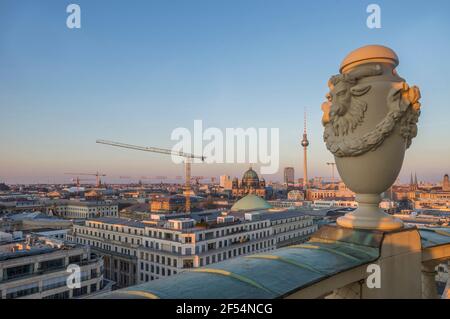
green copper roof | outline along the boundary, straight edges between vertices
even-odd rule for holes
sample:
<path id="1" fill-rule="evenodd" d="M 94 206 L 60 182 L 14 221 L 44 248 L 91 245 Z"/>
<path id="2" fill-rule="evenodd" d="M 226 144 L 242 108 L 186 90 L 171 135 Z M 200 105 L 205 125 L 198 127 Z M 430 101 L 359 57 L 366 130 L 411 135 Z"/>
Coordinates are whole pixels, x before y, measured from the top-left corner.
<path id="1" fill-rule="evenodd" d="M 431 247 L 450 243 L 450 228 L 446 227 L 434 227 L 432 228 L 419 228 L 419 232 L 421 237 L 422 247 L 427 248 Z"/>
<path id="2" fill-rule="evenodd" d="M 253 255 L 239 257 L 204 267 L 187 270 L 178 275 L 115 291 L 105 295 L 98 296 L 98 298 L 116 298 L 120 299 L 137 298 L 216 299 L 281 298 L 301 289 L 339 273 L 361 265 L 370 263 L 378 259 L 383 233 L 374 231 L 347 229 L 326 225 L 313 235 L 310 241 L 306 243 Z M 422 246 L 426 248 L 450 243 L 450 228 L 419 229 L 422 240 Z"/>
<path id="3" fill-rule="evenodd" d="M 235 299 L 258 298 L 280 298 L 304 287 L 351 268 L 371 262 L 377 259 L 379 255 L 379 246 L 382 236 L 373 232 L 357 231 L 346 231 L 332 235 L 325 225 L 309 242 L 263 253 L 235 258 L 208 266 L 185 271 L 175 276 L 157 280 L 113 292 L 100 298 L 164 298 L 187 299 Z M 366 246 L 359 245 L 354 241 L 362 239 Z M 340 237 L 341 241 L 332 240 L 333 235 Z"/>
<path id="4" fill-rule="evenodd" d="M 243 177 L 243 181 L 250 180 L 254 180 L 258 182 L 259 182 L 259 178 L 256 172 L 250 167 L 244 174 Z"/>
<path id="5" fill-rule="evenodd" d="M 267 201 L 262 198 L 258 196 L 253 194 L 250 194 L 246 196 L 239 200 L 232 206 L 231 211 L 243 211 L 264 210 L 272 208 L 272 207 Z"/>

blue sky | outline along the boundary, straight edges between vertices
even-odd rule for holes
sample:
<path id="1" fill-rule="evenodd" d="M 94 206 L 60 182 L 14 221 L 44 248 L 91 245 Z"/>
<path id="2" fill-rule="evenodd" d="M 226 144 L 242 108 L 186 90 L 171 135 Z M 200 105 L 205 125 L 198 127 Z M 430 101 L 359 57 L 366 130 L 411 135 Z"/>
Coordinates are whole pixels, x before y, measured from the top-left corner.
<path id="1" fill-rule="evenodd" d="M 422 90 L 422 113 L 419 126 L 419 134 L 408 151 L 400 178 L 406 182 L 411 171 L 416 171 L 420 180 L 439 180 L 449 170 L 450 142 L 448 93 L 450 89 L 450 1 L 287 1 L 239 0 L 81 1 L 18 1 L 0 0 L 0 179 L 10 183 L 27 182 L 68 181 L 67 171 L 104 171 L 111 182 L 119 176 L 163 175 L 172 176 L 183 174 L 183 166 L 171 164 L 170 158 L 156 154 L 127 151 L 94 144 L 98 137 L 142 145 L 171 147 L 170 133 L 177 127 L 193 128 L 194 119 L 202 119 L 205 127 L 279 127 L 281 140 L 281 168 L 279 174 L 265 177 L 269 179 L 281 178 L 283 166 L 295 166 L 297 178 L 302 164 L 299 140 L 303 127 L 303 111 L 307 108 L 309 120 L 309 175 L 328 177 L 332 173 L 325 163 L 333 159 L 322 142 L 321 109 L 329 77 L 338 72 L 339 63 L 348 52 L 366 44 L 382 44 L 393 48 L 400 57 L 399 73 L 411 84 L 417 84 Z M 195 165 L 193 175 L 216 176 L 223 174 L 240 176 L 247 165 Z M 66 27 L 66 7 L 70 2 L 81 5 L 82 28 L 74 31 Z M 381 5 L 382 29 L 368 29 L 366 8 L 371 2 Z"/>

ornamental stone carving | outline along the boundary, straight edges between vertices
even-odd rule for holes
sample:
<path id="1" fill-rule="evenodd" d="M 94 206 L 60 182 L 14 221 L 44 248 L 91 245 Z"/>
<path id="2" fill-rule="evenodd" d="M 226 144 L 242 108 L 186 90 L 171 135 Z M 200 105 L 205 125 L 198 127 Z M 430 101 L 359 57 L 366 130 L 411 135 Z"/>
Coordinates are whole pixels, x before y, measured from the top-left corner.
<path id="1" fill-rule="evenodd" d="M 378 45 L 370 45 L 356 50 L 349 54 L 342 63 L 339 74 L 331 77 L 328 83 L 330 91 L 326 96 L 327 100 L 322 106 L 323 113 L 324 139 L 327 148 L 334 156 L 339 173 L 347 186 L 355 192 L 359 207 L 355 212 L 338 219 L 338 224 L 347 227 L 378 229 L 393 229 L 401 227 L 402 223 L 381 211 L 378 207 L 381 193 L 387 190 L 393 183 L 397 177 L 402 165 L 405 151 L 411 144 L 412 139 L 417 135 L 417 124 L 420 113 L 420 90 L 415 86 L 409 86 L 397 73 L 395 69 L 399 62 L 397 55 L 389 48 Z"/>

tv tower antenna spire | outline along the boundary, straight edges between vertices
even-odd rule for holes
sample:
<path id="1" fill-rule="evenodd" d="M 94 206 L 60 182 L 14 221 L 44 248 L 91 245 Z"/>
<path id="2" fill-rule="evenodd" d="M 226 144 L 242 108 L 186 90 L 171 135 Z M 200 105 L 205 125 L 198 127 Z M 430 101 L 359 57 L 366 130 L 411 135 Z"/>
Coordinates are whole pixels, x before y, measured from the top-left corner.
<path id="1" fill-rule="evenodd" d="M 309 146 L 309 142 L 307 138 L 307 114 L 305 109 L 304 116 L 304 128 L 303 137 L 301 141 L 301 144 L 303 148 L 304 161 L 303 162 L 303 186 L 306 191 L 308 187 L 308 183 L 307 164 L 307 147 Z"/>

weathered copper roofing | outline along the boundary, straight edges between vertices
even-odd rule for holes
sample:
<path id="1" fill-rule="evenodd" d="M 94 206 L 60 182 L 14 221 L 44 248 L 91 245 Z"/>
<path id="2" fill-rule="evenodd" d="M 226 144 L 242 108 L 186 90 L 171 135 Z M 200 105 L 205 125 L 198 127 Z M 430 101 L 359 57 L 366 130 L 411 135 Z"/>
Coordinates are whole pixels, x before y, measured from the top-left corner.
<path id="1" fill-rule="evenodd" d="M 297 290 L 346 270 L 374 261 L 378 258 L 382 234 L 365 231 L 342 231 L 337 234 L 330 231 L 328 226 L 324 226 L 309 242 L 263 253 L 235 258 L 208 266 L 189 270 L 172 277 L 157 280 L 113 292 L 100 298 L 156 298 L 195 299 L 209 299 L 280 298 Z M 333 239 L 339 237 L 339 242 Z M 364 242 L 365 246 L 357 243 Z"/>
<path id="2" fill-rule="evenodd" d="M 272 208 L 272 207 L 267 201 L 260 197 L 256 195 L 252 194 L 248 194 L 248 195 L 244 197 L 239 200 L 231 207 L 231 211 L 235 212 L 238 211 L 249 211 L 264 210 Z"/>
<path id="3" fill-rule="evenodd" d="M 422 247 L 424 248 L 428 248 L 436 246 L 450 243 L 450 228 L 446 227 L 434 227 L 432 228 L 420 228 L 419 230 L 421 237 Z"/>
<path id="4" fill-rule="evenodd" d="M 292 246 L 263 253 L 235 258 L 205 267 L 198 268 L 183 272 L 178 275 L 115 291 L 97 298 L 127 299 L 132 298 L 216 299 L 282 298 L 313 284 L 337 274 L 374 261 L 378 259 L 383 236 L 382 232 L 363 230 L 346 229 L 328 225 L 322 227 L 307 243 Z M 419 229 L 423 247 L 427 248 L 450 243 L 450 229 L 445 227 L 433 229 Z"/>

